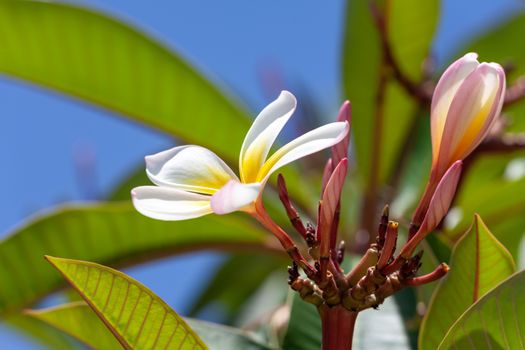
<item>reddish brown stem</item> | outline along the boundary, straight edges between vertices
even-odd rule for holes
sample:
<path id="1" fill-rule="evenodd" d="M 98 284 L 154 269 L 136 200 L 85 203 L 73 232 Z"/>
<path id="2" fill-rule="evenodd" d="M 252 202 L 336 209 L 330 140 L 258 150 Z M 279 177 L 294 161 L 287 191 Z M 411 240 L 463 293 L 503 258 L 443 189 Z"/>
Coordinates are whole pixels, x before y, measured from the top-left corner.
<path id="1" fill-rule="evenodd" d="M 400 256 L 396 256 L 398 257 L 394 259 L 394 261 L 382 269 L 381 271 L 384 275 L 388 275 L 400 269 L 406 261 L 406 259 Z"/>
<path id="2" fill-rule="evenodd" d="M 520 77 L 515 83 L 506 90 L 505 96 L 504 107 L 507 107 L 511 105 L 524 99 L 525 97 L 525 77 Z"/>
<path id="3" fill-rule="evenodd" d="M 378 249 L 382 249 L 385 243 L 385 240 L 387 228 L 389 220 L 389 206 L 385 204 L 380 221 L 379 227 L 378 228 L 377 241 L 376 241 Z"/>
<path id="4" fill-rule="evenodd" d="M 417 286 L 425 284 L 432 282 L 441 278 L 447 273 L 448 273 L 449 269 L 448 265 L 444 263 L 441 263 L 434 271 L 428 274 L 421 276 L 408 279 L 404 281 L 404 284 L 411 286 Z"/>
<path id="5" fill-rule="evenodd" d="M 388 29 L 386 17 L 383 10 L 382 12 L 375 3 L 376 2 L 370 1 L 370 10 L 376 26 L 378 30 L 382 50 L 386 62 L 392 71 L 392 75 L 407 92 L 410 95 L 414 97 L 423 105 L 429 105 L 430 103 L 433 89 L 425 89 L 426 84 L 419 84 L 411 80 L 402 70 L 394 56 L 388 36 Z"/>
<path id="6" fill-rule="evenodd" d="M 350 311 L 341 306 L 336 306 L 331 308 L 324 306 L 319 309 L 322 323 L 322 350 L 351 350 L 355 324 L 358 314 L 359 313 Z"/>
<path id="7" fill-rule="evenodd" d="M 391 220 L 388 224 L 387 229 L 384 247 L 381 251 L 381 255 L 377 264 L 378 269 L 383 269 L 388 263 L 392 257 L 395 251 L 398 233 L 398 223 Z"/>
<path id="8" fill-rule="evenodd" d="M 256 201 L 255 207 L 255 211 L 250 214 L 256 219 L 273 234 L 278 239 L 285 250 L 295 263 L 303 269 L 309 278 L 315 278 L 315 270 L 302 255 L 297 247 L 291 238 L 278 224 L 274 222 L 265 209 L 261 200 L 260 199 Z"/>
<path id="9" fill-rule="evenodd" d="M 503 153 L 521 150 L 525 149 L 525 134 L 522 133 L 518 134 L 505 134 L 500 137 L 488 139 L 477 147 L 475 151 L 468 159 L 473 158 L 473 155 L 480 153 Z"/>
<path id="10" fill-rule="evenodd" d="M 337 240 L 337 233 L 340 220 L 340 213 L 341 205 L 339 201 L 338 203 L 335 210 L 333 220 L 330 231 L 330 247 L 332 260 L 337 263 L 337 256 L 338 252 L 336 248 Z"/>
<path id="11" fill-rule="evenodd" d="M 290 200 L 285 181 L 283 176 L 280 173 L 278 176 L 278 181 L 279 197 L 284 207 L 289 218 L 291 223 L 298 233 L 306 240 L 306 234 L 307 236 L 306 228 L 301 219 L 298 212 L 292 204 Z"/>

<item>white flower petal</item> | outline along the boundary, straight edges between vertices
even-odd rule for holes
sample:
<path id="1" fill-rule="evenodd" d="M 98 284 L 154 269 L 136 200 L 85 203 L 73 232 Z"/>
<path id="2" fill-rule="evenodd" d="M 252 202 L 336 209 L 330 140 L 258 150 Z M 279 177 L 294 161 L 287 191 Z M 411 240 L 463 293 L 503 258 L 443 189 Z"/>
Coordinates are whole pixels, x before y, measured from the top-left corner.
<path id="1" fill-rule="evenodd" d="M 248 209 L 246 208 L 257 199 L 262 189 L 262 184 L 256 183 L 244 184 L 234 180 L 232 180 L 212 196 L 211 201 L 211 207 L 214 213 L 222 215 L 223 214 L 227 214 L 235 211 Z"/>
<path id="2" fill-rule="evenodd" d="M 212 194 L 222 187 L 229 181 L 237 178 L 233 171 L 215 154 L 211 151 L 199 146 L 189 145 L 177 147 L 152 155 L 146 157 L 147 174 L 151 181 L 160 186 L 166 186 L 183 190 L 208 194 Z"/>
<path id="3" fill-rule="evenodd" d="M 278 98 L 262 110 L 253 123 L 244 140 L 240 154 L 239 166 L 241 179 L 245 183 L 254 182 L 258 172 L 263 164 L 273 143 L 284 126 L 293 113 L 296 107 L 296 98 L 290 93 L 284 90 Z"/>
<path id="4" fill-rule="evenodd" d="M 257 182 L 264 183 L 273 172 L 285 165 L 298 159 L 330 147 L 338 143 L 347 135 L 349 128 L 348 122 L 334 122 L 320 127 L 309 132 L 297 138 L 276 151 L 264 164 L 257 176 Z"/>
<path id="5" fill-rule="evenodd" d="M 133 189 L 131 193 L 133 203 L 137 211 L 146 216 L 160 220 L 184 220 L 198 217 L 212 213 L 210 202 L 211 196 L 203 195 L 165 187 L 149 186 L 141 186 Z"/>

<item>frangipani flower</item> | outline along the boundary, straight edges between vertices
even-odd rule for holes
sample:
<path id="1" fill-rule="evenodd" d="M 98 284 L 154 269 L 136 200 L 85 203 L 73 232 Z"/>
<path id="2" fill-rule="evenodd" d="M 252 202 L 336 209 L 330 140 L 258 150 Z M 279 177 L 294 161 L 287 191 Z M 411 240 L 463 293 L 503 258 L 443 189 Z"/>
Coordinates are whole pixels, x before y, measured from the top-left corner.
<path id="1" fill-rule="evenodd" d="M 478 63 L 476 53 L 469 53 L 450 65 L 439 80 L 433 95 L 431 108 L 432 165 L 429 182 L 422 198 L 412 219 L 414 227 L 411 233 L 413 235 L 423 219 L 428 208 L 429 202 L 441 178 L 454 162 L 464 159 L 483 141 L 500 112 L 504 101 L 505 87 L 505 72 L 498 63 Z"/>
<path id="2" fill-rule="evenodd" d="M 437 85 L 431 102 L 431 127 L 433 166 L 439 177 L 457 160 L 462 160 L 472 152 L 483 140 L 499 114 L 504 100 L 505 86 L 505 73 L 501 66 L 495 63 L 478 63 L 476 53 L 469 53 L 456 61 L 444 72 Z"/>
<path id="3" fill-rule="evenodd" d="M 245 138 L 241 148 L 239 161 L 240 179 L 218 156 L 208 149 L 194 145 L 180 146 L 146 157 L 147 175 L 156 186 L 143 186 L 132 189 L 132 197 L 135 208 L 144 215 L 161 220 L 181 220 L 199 217 L 210 213 L 225 214 L 238 210 L 253 212 L 255 202 L 259 197 L 270 175 L 283 166 L 298 159 L 332 146 L 341 141 L 347 135 L 349 126 L 347 122 L 334 122 L 315 129 L 295 139 L 279 149 L 268 158 L 268 153 L 278 135 L 296 108 L 296 98 L 290 93 L 284 90 L 278 98 L 262 110 L 253 123 Z"/>

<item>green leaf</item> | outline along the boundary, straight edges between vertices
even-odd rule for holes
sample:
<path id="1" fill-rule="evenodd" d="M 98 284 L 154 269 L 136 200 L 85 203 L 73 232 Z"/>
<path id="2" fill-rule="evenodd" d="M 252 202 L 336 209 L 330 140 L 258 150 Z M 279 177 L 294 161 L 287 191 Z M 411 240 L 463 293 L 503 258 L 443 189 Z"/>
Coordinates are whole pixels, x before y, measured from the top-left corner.
<path id="1" fill-rule="evenodd" d="M 94 104 L 130 119 L 163 131 L 187 143 L 194 143 L 211 149 L 226 159 L 235 167 L 244 137 L 250 126 L 251 120 L 245 111 L 198 72 L 184 59 L 155 40 L 123 22 L 97 12 L 72 5 L 38 1 L 0 1 L 0 41 L 2 45 L 0 56 L 0 73 L 37 84 Z M 302 204 L 309 203 L 311 182 L 289 165 L 283 171 L 290 180 L 289 190 Z M 114 195 L 122 198 L 129 198 L 128 186 L 124 186 Z M 134 178 L 134 184 L 149 184 L 139 176 Z"/>
<path id="2" fill-rule="evenodd" d="M 243 110 L 199 73 L 185 60 L 155 40 L 129 25 L 108 16 L 72 5 L 37 1 L 1 1 L 0 6 L 0 40 L 2 47 L 0 58 L 0 72 L 21 79 L 37 84 L 94 104 L 173 135 L 189 143 L 196 143 L 212 149 L 230 160 L 236 160 L 245 132 L 249 129 L 250 120 Z"/>
<path id="3" fill-rule="evenodd" d="M 454 243 L 468 227 L 470 217 L 475 213 L 479 213 L 495 235 L 510 250 L 514 257 L 517 257 L 519 243 L 525 230 L 525 218 L 522 214 L 525 209 L 525 197 L 516 194 L 525 192 L 525 178 L 510 179 L 505 174 L 510 162 L 521 161 L 524 154 L 520 151 L 506 155 L 486 155 L 475 161 L 471 167 L 464 180 L 457 196 L 456 205 L 461 215 L 460 221 L 452 227 L 445 229 L 445 236 Z"/>
<path id="4" fill-rule="evenodd" d="M 283 350 L 293 350 L 297 349 L 306 350 L 317 350 L 321 349 L 322 338 L 321 327 L 321 322 L 319 314 L 315 306 L 304 301 L 294 292 L 291 305 L 291 311 L 289 324 L 282 345 Z"/>
<path id="5" fill-rule="evenodd" d="M 235 328 L 202 321 L 193 319 L 186 319 L 187 322 L 208 345 L 211 350 L 231 350 L 235 349 L 244 350 L 270 350 L 272 348 L 264 344 L 255 337 L 255 335 L 250 332 Z"/>
<path id="6" fill-rule="evenodd" d="M 273 237 L 257 226 L 246 216 L 239 213 L 225 216 L 209 215 L 195 220 L 171 222 L 153 220 L 140 215 L 129 203 L 108 203 L 93 205 L 82 205 L 66 207 L 36 218 L 14 232 L 0 243 L 0 279 L 2 283 L 0 290 L 0 315 L 14 312 L 34 302 L 62 285 L 62 281 L 42 259 L 45 254 L 60 255 L 80 259 L 88 259 L 106 264 L 122 266 L 173 254 L 202 249 L 222 249 L 255 248 L 262 252 L 266 249 L 272 250 L 268 244 Z"/>
<path id="7" fill-rule="evenodd" d="M 415 0 L 405 0 L 403 1 L 390 1 L 386 8 L 389 13 L 388 30 L 389 38 L 394 56 L 404 74 L 414 81 L 419 81 L 422 77 L 422 65 L 429 53 L 431 43 L 436 29 L 440 7 L 440 0 L 423 1 Z"/>
<path id="8" fill-rule="evenodd" d="M 230 324 L 234 321 L 248 300 L 259 288 L 270 274 L 279 268 L 285 271 L 289 259 L 278 259 L 280 258 L 268 259 L 268 255 L 258 254 L 239 253 L 229 257 L 217 271 L 196 300 L 189 313 L 192 317 L 196 315 L 208 305 L 218 303 L 223 307 L 227 317 L 226 322 Z"/>
<path id="9" fill-rule="evenodd" d="M 385 70 L 383 62 L 378 31 L 374 24 L 367 1 L 350 1 L 348 5 L 343 58 L 343 73 L 344 95 L 352 101 L 353 111 L 353 138 L 356 148 L 356 156 L 362 179 L 367 183 L 372 179 L 372 174 L 376 174 L 378 184 L 383 184 L 388 178 L 399 157 L 403 144 L 417 114 L 417 103 Z M 421 79 L 422 59 L 427 56 L 437 19 L 438 0 L 424 1 L 389 1 L 386 11 L 388 15 L 388 35 L 391 41 L 393 54 L 406 74 L 416 81 Z M 384 72 L 386 76 L 384 110 L 377 103 L 381 77 Z"/>
<path id="10" fill-rule="evenodd" d="M 481 61 L 491 61 L 498 62 L 502 64 L 512 64 L 512 71 L 507 74 L 508 84 L 509 86 L 519 77 L 525 74 L 525 47 L 522 45 L 515 45 L 522 40 L 521 33 L 525 32 L 525 14 L 522 12 L 515 14 L 509 19 L 484 33 L 466 48 L 456 55 L 459 56 L 466 52 L 473 51 L 479 53 Z M 509 129 L 510 131 L 525 132 L 525 118 L 522 117 L 525 115 L 525 102 L 521 101 L 520 102 L 505 110 L 505 115 L 509 117 L 511 122 Z"/>
<path id="11" fill-rule="evenodd" d="M 10 316 L 6 321 L 7 321 L 6 325 L 16 331 L 20 331 L 23 335 L 27 336 L 36 341 L 45 348 L 52 350 L 73 350 L 79 347 L 75 347 L 70 337 L 50 326 L 30 316 L 21 314 Z"/>
<path id="12" fill-rule="evenodd" d="M 525 349 L 525 323 L 523 317 L 525 310 L 525 271 L 520 271 L 504 281 L 481 298 L 464 313 L 452 326 L 439 346 L 439 350 L 454 349 L 465 349 L 469 348 L 476 349 Z"/>
<path id="13" fill-rule="evenodd" d="M 169 348 L 169 346 L 178 346 L 178 349 L 208 349 L 196 333 L 187 325 L 185 321 L 162 300 L 146 287 L 123 273 L 105 266 L 90 262 L 46 256 L 46 258 L 78 292 L 125 349 L 137 350 L 142 349 Z"/>
<path id="14" fill-rule="evenodd" d="M 114 349 L 123 349 L 118 341 L 88 305 L 82 301 L 79 301 L 40 310 L 27 310 L 25 314 L 33 319 L 56 328 L 61 331 L 72 336 L 93 349 L 109 350 Z"/>
<path id="15" fill-rule="evenodd" d="M 33 310 L 25 312 L 37 322 L 43 322 L 77 338 L 87 345 L 95 349 L 107 350 L 114 349 L 122 349 L 122 347 L 89 306 L 83 302 L 75 302 L 41 310 Z M 229 327 L 191 319 L 185 319 L 186 322 L 209 346 L 213 350 L 247 349 L 251 350 L 270 349 L 262 344 L 249 332 Z"/>
<path id="16" fill-rule="evenodd" d="M 390 207 L 390 212 L 393 217 L 407 217 L 415 208 L 423 192 L 429 177 L 431 157 L 430 120 L 426 112 L 418 114 L 414 132 L 411 136 L 411 147 L 404 164 L 400 164 L 401 170 L 398 182 L 396 185 L 396 196 Z"/>
<path id="17" fill-rule="evenodd" d="M 463 312 L 491 289 L 515 271 L 515 264 L 509 252 L 497 240 L 487 228 L 479 216 L 475 215 L 471 228 L 454 247 L 452 254 L 450 271 L 445 279 L 441 281 L 431 300 L 428 311 L 423 320 L 419 340 L 419 349 L 436 349 L 450 327 Z"/>

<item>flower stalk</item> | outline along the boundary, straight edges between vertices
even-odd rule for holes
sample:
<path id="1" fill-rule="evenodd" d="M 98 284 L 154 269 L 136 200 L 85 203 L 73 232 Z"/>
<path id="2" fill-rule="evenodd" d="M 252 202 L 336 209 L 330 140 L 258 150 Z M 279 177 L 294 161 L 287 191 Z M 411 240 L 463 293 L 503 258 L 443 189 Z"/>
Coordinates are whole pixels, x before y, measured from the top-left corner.
<path id="1" fill-rule="evenodd" d="M 319 308 L 319 312 L 322 324 L 322 350 L 351 350 L 354 330 L 355 325 L 358 314 L 357 312 L 350 311 L 341 306 L 337 306 L 332 308 L 324 307 Z"/>

